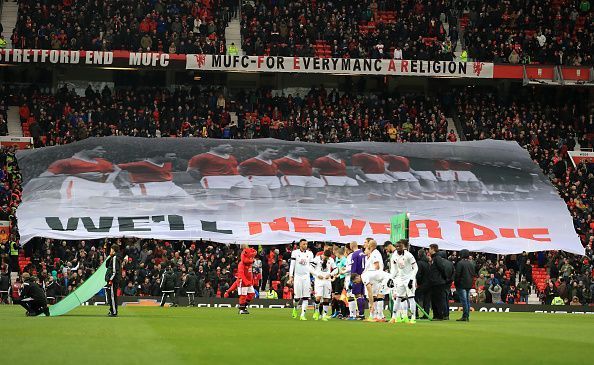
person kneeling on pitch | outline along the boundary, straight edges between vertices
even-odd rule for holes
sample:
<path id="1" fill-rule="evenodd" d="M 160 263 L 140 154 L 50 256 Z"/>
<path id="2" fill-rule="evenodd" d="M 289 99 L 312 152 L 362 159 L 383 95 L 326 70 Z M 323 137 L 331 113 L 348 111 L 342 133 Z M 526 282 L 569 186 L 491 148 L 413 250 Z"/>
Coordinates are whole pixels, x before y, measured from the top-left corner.
<path id="1" fill-rule="evenodd" d="M 26 315 L 29 316 L 37 316 L 43 313 L 48 317 L 50 314 L 47 304 L 47 298 L 42 288 L 37 283 L 35 277 L 31 277 L 29 273 L 23 273 L 22 277 L 23 279 L 23 285 L 21 288 L 19 295 L 19 299 L 14 300 L 14 304 L 19 304 L 27 310 Z"/>

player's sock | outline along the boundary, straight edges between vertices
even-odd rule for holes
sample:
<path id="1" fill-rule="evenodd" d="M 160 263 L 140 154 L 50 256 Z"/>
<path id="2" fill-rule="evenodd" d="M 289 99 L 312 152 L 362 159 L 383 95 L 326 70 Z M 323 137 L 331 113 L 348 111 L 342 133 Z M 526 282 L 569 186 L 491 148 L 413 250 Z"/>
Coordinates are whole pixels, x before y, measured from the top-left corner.
<path id="1" fill-rule="evenodd" d="M 416 302 L 414 297 L 412 297 L 408 299 L 409 307 L 409 309 L 411 313 L 411 320 L 416 320 Z"/>
<path id="2" fill-rule="evenodd" d="M 246 296 L 242 295 L 240 295 L 239 300 L 239 308 L 240 310 L 244 310 L 246 307 Z"/>
<path id="3" fill-rule="evenodd" d="M 404 297 L 401 301 L 401 318 L 405 320 L 408 320 L 408 301 Z"/>
<path id="4" fill-rule="evenodd" d="M 365 298 L 361 297 L 357 298 L 358 315 L 360 316 L 364 315 L 365 302 Z"/>
<path id="5" fill-rule="evenodd" d="M 384 302 L 383 298 L 381 299 L 376 299 L 375 306 L 376 304 L 376 308 L 377 318 L 379 319 L 383 319 L 384 317 L 384 312 L 383 314 L 384 306 Z"/>
<path id="6" fill-rule="evenodd" d="M 319 313 L 320 307 L 320 302 L 316 300 L 314 302 L 314 316 L 316 315 L 316 311 L 319 315 L 320 311 Z"/>
<path id="7" fill-rule="evenodd" d="M 301 316 L 305 316 L 308 304 L 308 299 L 304 299 L 302 300 L 301 311 Z"/>
<path id="8" fill-rule="evenodd" d="M 403 315 L 405 306 L 403 298 L 398 297 L 397 299 L 398 303 L 396 314 L 396 320 L 399 322 L 401 322 L 403 318 Z"/>
<path id="9" fill-rule="evenodd" d="M 398 317 L 400 309 L 400 298 L 397 297 L 394 301 L 392 311 L 392 319 L 396 319 Z"/>
<path id="10" fill-rule="evenodd" d="M 346 315 L 346 305 L 343 300 L 338 300 L 338 311 L 339 317 L 342 317 Z"/>
<path id="11" fill-rule="evenodd" d="M 324 303 L 323 308 L 323 316 L 327 316 L 328 315 L 329 305 L 326 303 Z"/>
<path id="12" fill-rule="evenodd" d="M 349 298 L 348 302 L 349 314 L 350 317 L 354 317 L 356 316 L 357 304 L 354 298 Z"/>

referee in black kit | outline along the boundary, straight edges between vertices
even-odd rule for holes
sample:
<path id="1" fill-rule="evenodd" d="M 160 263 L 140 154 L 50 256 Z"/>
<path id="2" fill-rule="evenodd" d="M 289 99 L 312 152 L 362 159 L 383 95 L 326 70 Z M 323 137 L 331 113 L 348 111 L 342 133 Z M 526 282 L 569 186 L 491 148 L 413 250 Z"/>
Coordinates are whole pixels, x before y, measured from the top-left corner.
<path id="1" fill-rule="evenodd" d="M 106 263 L 106 270 L 105 279 L 107 283 L 106 288 L 106 296 L 107 302 L 110 308 L 108 316 L 112 317 L 116 317 L 118 315 L 117 300 L 117 294 L 118 282 L 119 276 L 117 275 L 120 267 L 120 263 L 117 256 L 119 249 L 118 245 L 113 244 L 110 249 L 110 254 L 107 258 Z"/>

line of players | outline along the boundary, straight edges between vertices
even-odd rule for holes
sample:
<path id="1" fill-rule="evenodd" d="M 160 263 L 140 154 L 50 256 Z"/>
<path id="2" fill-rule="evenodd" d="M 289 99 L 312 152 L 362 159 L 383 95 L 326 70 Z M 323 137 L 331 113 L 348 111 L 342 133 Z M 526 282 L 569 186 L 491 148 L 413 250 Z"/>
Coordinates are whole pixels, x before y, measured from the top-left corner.
<path id="1" fill-rule="evenodd" d="M 378 155 L 365 152 L 353 153 L 347 150 L 334 150 L 310 163 L 307 149 L 302 146 L 290 147 L 281 158 L 281 148 L 273 146 L 257 146 L 257 155 L 240 163 L 233 155 L 233 146 L 224 143 L 211 147 L 209 151 L 192 157 L 188 162 L 187 173 L 201 184 L 208 197 L 264 198 L 278 198 L 281 194 L 281 187 L 286 190 L 291 200 L 302 202 L 320 202 L 318 193 L 324 193 L 327 202 L 349 202 L 351 197 L 358 195 L 370 199 L 394 198 L 399 199 L 454 199 L 458 197 L 465 199 L 485 191 L 485 187 L 471 171 L 471 164 L 462 162 L 437 161 L 434 171 L 417 171 L 412 169 L 408 158 L 389 154 Z M 173 182 L 173 162 L 177 157 L 175 153 L 152 151 L 143 161 L 115 164 L 103 158 L 106 152 L 102 146 L 93 148 L 77 152 L 70 158 L 54 161 L 40 177 L 65 177 L 60 189 L 62 200 L 87 199 L 93 196 L 117 197 L 124 196 L 187 197 L 189 193 Z M 350 157 L 351 165 L 346 165 Z"/>
<path id="2" fill-rule="evenodd" d="M 339 248 L 334 256 L 332 249 L 327 246 L 316 257 L 308 248 L 308 242 L 304 239 L 300 240 L 298 249 L 292 251 L 289 273 L 289 284 L 294 286 L 294 304 L 291 317 L 305 321 L 307 310 L 312 293 L 311 289 L 311 277 L 314 277 L 314 320 L 328 321 L 330 317 L 329 310 L 332 295 L 338 301 L 344 289 L 347 293 L 349 314 L 348 320 L 363 319 L 367 321 L 386 322 L 384 314 L 385 296 L 390 295 L 394 302 L 390 323 L 416 323 L 416 306 L 415 297 L 417 266 L 415 258 L 408 250 L 408 241 L 402 240 L 394 244 L 387 240 L 383 246 L 389 255 L 389 272 L 384 271 L 384 261 L 374 238 L 366 238 L 361 248 L 355 241 L 343 248 Z M 365 319 L 365 307 L 368 302 L 370 311 L 369 317 Z"/>

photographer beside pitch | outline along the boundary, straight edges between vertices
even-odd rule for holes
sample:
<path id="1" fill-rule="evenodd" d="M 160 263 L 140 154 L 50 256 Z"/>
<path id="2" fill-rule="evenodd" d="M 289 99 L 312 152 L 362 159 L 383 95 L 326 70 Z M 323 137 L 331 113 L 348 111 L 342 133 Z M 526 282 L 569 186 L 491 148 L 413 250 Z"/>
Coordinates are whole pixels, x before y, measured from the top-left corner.
<path id="1" fill-rule="evenodd" d="M 46 296 L 44 291 L 38 283 L 36 278 L 31 276 L 26 272 L 22 274 L 23 284 L 19 294 L 19 298 L 14 300 L 14 304 L 19 304 L 27 310 L 26 315 L 29 316 L 37 316 L 43 313 L 45 316 L 49 316 L 50 314 L 47 304 Z"/>

